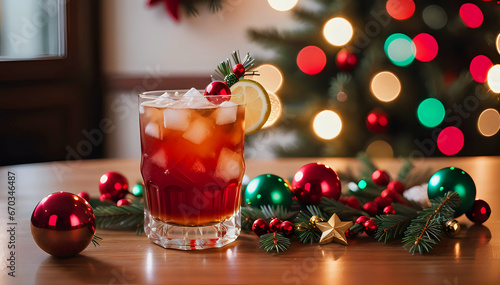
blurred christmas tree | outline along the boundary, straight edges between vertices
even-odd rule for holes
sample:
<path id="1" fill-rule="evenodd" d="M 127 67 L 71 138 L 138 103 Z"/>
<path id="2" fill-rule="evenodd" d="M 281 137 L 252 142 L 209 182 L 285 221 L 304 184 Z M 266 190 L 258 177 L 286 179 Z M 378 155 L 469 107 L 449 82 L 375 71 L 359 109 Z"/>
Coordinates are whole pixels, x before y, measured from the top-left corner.
<path id="1" fill-rule="evenodd" d="M 249 137 L 247 145 L 251 151 L 274 149 L 270 156 L 351 156 L 366 150 L 380 154 L 393 152 L 394 156 L 418 157 L 452 155 L 490 155 L 499 154 L 497 129 L 500 124 L 498 91 L 489 88 L 500 80 L 494 73 L 486 83 L 486 77 L 491 66 L 500 62 L 499 32 L 500 6 L 494 1 L 443 1 L 381 0 L 373 1 L 327 0 L 304 1 L 290 12 L 298 21 L 298 26 L 285 32 L 272 28 L 263 30 L 249 29 L 251 39 L 274 51 L 273 58 L 261 60 L 276 66 L 283 73 L 284 83 L 277 93 L 283 103 L 283 115 L 273 126 Z M 341 130 L 335 138 L 340 123 L 335 123 L 335 113 L 341 120 Z M 316 117 L 323 109 L 332 111 Z M 488 108 L 487 115 L 481 116 Z M 267 140 L 268 146 L 262 145 Z"/>

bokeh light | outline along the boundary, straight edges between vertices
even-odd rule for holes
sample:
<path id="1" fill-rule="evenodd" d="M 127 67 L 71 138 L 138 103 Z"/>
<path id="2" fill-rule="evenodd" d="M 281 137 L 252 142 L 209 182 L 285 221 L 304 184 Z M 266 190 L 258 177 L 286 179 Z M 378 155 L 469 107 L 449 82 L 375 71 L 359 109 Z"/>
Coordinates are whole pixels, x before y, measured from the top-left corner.
<path id="1" fill-rule="evenodd" d="M 281 117 L 282 111 L 282 104 L 278 96 L 277 95 L 273 93 L 268 91 L 269 99 L 270 97 L 271 106 L 271 110 L 269 118 L 263 126 L 263 128 L 266 128 L 271 126 Z"/>
<path id="2" fill-rule="evenodd" d="M 370 157 L 393 157 L 394 155 L 393 149 L 389 143 L 383 140 L 376 140 L 369 144 L 369 145 L 366 149 L 366 154 Z"/>
<path id="3" fill-rule="evenodd" d="M 245 75 L 245 78 L 257 81 L 269 92 L 276 92 L 281 86 L 283 82 L 283 78 L 282 74 L 278 68 L 273 65 L 269 64 L 264 64 L 252 69 L 251 71 L 256 71 L 258 75 L 257 76 Z"/>
<path id="4" fill-rule="evenodd" d="M 329 20 L 324 26 L 323 30 L 323 34 L 326 40 L 330 43 L 335 46 L 342 46 L 348 43 L 351 39 L 353 35 L 353 28 L 351 24 L 345 19 L 340 17 L 336 17 Z"/>
<path id="5" fill-rule="evenodd" d="M 384 71 L 379 73 L 374 76 L 371 82 L 371 90 L 374 96 L 379 100 L 383 102 L 388 102 L 392 101 L 400 94 L 401 88 L 401 84 L 397 76 L 392 73 L 388 71 Z"/>
<path id="6" fill-rule="evenodd" d="M 495 93 L 500 93 L 500 64 L 497 64 L 492 67 L 489 70 L 487 74 L 487 82 L 490 89 Z"/>
<path id="7" fill-rule="evenodd" d="M 388 0 L 386 4 L 386 8 L 389 15 L 398 20 L 404 20 L 410 18 L 413 14 L 415 10 L 415 4 L 413 0 Z"/>
<path id="8" fill-rule="evenodd" d="M 495 135 L 499 130 L 500 128 L 500 115 L 499 113 L 496 109 L 490 108 L 485 110 L 480 114 L 478 121 L 478 129 L 481 134 L 482 135 L 488 137 Z"/>
<path id="9" fill-rule="evenodd" d="M 420 123 L 426 127 L 430 128 L 438 126 L 443 120 L 445 116 L 445 109 L 442 103 L 437 99 L 433 98 L 429 98 L 422 101 L 419 105 L 417 111 L 417 116 Z"/>
<path id="10" fill-rule="evenodd" d="M 465 25 L 471 28 L 476 28 L 480 26 L 482 24 L 483 20 L 483 14 L 479 7 L 474 4 L 470 3 L 464 3 L 460 8 L 459 13 L 461 18 Z"/>
<path id="11" fill-rule="evenodd" d="M 463 148 L 464 142 L 464 136 L 461 130 L 453 126 L 449 126 L 442 130 L 438 136 L 437 145 L 440 151 L 444 154 L 449 156 L 456 154 Z"/>
<path id="12" fill-rule="evenodd" d="M 385 42 L 384 46 L 384 50 L 387 56 L 391 61 L 394 64 L 398 66 L 406 66 L 413 62 L 414 58 L 415 50 L 415 46 L 412 40 L 407 36 L 403 34 L 399 33 L 395 33 L 388 37 Z"/>
<path id="13" fill-rule="evenodd" d="M 422 13 L 424 23 L 429 27 L 434 30 L 438 30 L 446 26 L 448 18 L 445 10 L 441 7 L 437 5 L 430 5 L 425 8 Z"/>
<path id="14" fill-rule="evenodd" d="M 488 71 L 493 65 L 493 64 L 489 58 L 483 55 L 478 55 L 472 59 L 469 69 L 473 79 L 477 82 L 482 83 L 486 81 Z"/>
<path id="15" fill-rule="evenodd" d="M 307 46 L 300 51 L 297 56 L 297 64 L 300 70 L 305 73 L 311 75 L 317 74 L 322 71 L 326 64 L 326 56 L 324 52 L 318 47 L 314 46 Z"/>
<path id="16" fill-rule="evenodd" d="M 498 53 L 500 54 L 500 33 L 499 33 L 496 39 L 496 48 Z"/>
<path id="17" fill-rule="evenodd" d="M 438 43 L 432 35 L 426 33 L 422 33 L 414 36 L 413 42 L 416 48 L 415 58 L 420 61 L 427 62 L 433 60 L 436 56 L 438 52 Z"/>
<path id="18" fill-rule="evenodd" d="M 330 140 L 336 137 L 340 134 L 342 127 L 342 123 L 340 118 L 338 114 L 330 110 L 323 110 L 316 115 L 313 122 L 313 129 L 316 134 L 321 138 L 326 140 Z"/>
<path id="19" fill-rule="evenodd" d="M 293 8 L 297 4 L 298 0 L 268 0 L 269 5 L 274 9 L 278 11 L 287 11 Z"/>
<path id="20" fill-rule="evenodd" d="M 342 103 L 343 102 L 345 102 L 348 98 L 347 94 L 345 92 L 341 91 L 339 92 L 338 92 L 337 96 L 337 100 Z"/>

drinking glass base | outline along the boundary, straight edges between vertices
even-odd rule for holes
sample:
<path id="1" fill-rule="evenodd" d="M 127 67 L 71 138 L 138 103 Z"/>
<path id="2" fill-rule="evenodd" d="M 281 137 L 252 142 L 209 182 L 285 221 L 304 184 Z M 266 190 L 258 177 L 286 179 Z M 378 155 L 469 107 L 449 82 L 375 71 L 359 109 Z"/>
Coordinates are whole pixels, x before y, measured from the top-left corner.
<path id="1" fill-rule="evenodd" d="M 169 248 L 183 250 L 199 250 L 213 248 L 220 248 L 236 240 L 240 233 L 241 227 L 241 217 L 239 211 L 229 218 L 221 222 L 214 225 L 204 226 L 182 226 L 165 222 L 152 217 L 149 211 L 145 210 L 145 220 L 144 222 L 145 232 L 149 239 L 156 244 L 165 248 Z"/>

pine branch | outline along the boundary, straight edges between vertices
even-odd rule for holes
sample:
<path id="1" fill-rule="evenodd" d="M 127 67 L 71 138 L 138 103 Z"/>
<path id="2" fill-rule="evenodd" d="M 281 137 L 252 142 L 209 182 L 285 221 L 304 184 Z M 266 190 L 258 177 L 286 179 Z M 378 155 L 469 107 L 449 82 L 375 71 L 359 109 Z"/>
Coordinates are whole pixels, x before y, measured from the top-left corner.
<path id="1" fill-rule="evenodd" d="M 277 218 L 281 220 L 285 220 L 289 217 L 290 213 L 289 212 L 285 207 L 281 205 L 275 206 L 268 205 L 265 205 L 261 206 L 261 211 L 264 215 L 264 219 L 270 219 Z"/>
<path id="2" fill-rule="evenodd" d="M 401 168 L 397 177 L 398 182 L 399 181 L 403 181 L 408 177 L 409 173 L 413 170 L 414 166 L 412 162 L 409 160 L 405 160 L 405 162 L 403 166 Z"/>
<path id="3" fill-rule="evenodd" d="M 222 0 L 210 0 L 209 2 L 209 6 L 210 12 L 215 13 L 219 11 L 222 7 Z"/>
<path id="4" fill-rule="evenodd" d="M 126 229 L 135 228 L 138 235 L 142 234 L 143 230 L 144 222 L 144 206 L 142 202 L 137 202 L 127 206 L 121 206 L 119 207 L 115 205 L 103 206 L 98 206 L 94 209 L 94 213 L 96 217 L 96 224 L 97 228 L 106 229 Z"/>
<path id="5" fill-rule="evenodd" d="M 391 240 L 401 237 L 410 224 L 411 220 L 416 216 L 411 217 L 395 214 L 390 215 L 385 215 L 383 216 L 379 215 L 372 219 L 377 225 L 378 229 L 375 235 L 375 237 L 378 241 L 382 241 L 386 243 Z"/>
<path id="6" fill-rule="evenodd" d="M 333 199 L 323 197 L 320 202 L 320 208 L 326 213 L 330 216 L 336 213 L 341 220 L 353 220 L 360 216 L 369 216 L 366 212 L 352 208 L 341 203 Z"/>
<path id="7" fill-rule="evenodd" d="M 299 8 L 301 7 L 295 7 L 292 12 L 293 17 L 301 22 L 306 23 L 310 23 L 314 25 L 320 26 L 324 25 L 325 19 L 322 12 L 317 12 Z"/>
<path id="8" fill-rule="evenodd" d="M 285 237 L 281 234 L 276 232 L 272 233 L 268 233 L 261 236 L 260 235 L 259 244 L 259 248 L 264 248 L 267 252 L 276 251 L 276 253 L 284 252 L 285 251 L 289 248 L 290 244 L 290 239 L 289 239 Z"/>
<path id="9" fill-rule="evenodd" d="M 241 220 L 242 218 L 241 224 L 241 228 L 246 231 L 250 231 L 252 230 L 252 226 L 254 221 L 259 218 L 264 217 L 264 215 L 262 211 L 258 209 L 254 209 L 250 207 L 241 207 Z"/>
<path id="10" fill-rule="evenodd" d="M 361 177 L 366 178 L 368 185 L 373 184 L 374 186 L 374 184 L 371 179 L 372 173 L 379 169 L 373 164 L 373 163 L 370 158 L 366 153 L 362 153 L 358 154 L 357 159 L 363 163 L 364 167 L 361 171 Z"/>
<path id="11" fill-rule="evenodd" d="M 321 235 L 317 230 L 316 225 L 310 221 L 313 216 L 316 216 L 320 218 L 324 221 L 328 220 L 326 216 L 317 206 L 310 205 L 304 210 L 300 211 L 296 218 L 294 222 L 295 233 L 297 237 L 301 243 L 309 243 L 311 244 L 319 242 Z"/>
<path id="12" fill-rule="evenodd" d="M 180 3 L 183 7 L 186 12 L 189 16 L 193 16 L 193 17 L 198 15 L 199 13 L 194 3 L 196 1 L 190 0 L 183 0 L 185 1 L 181 1 Z"/>
<path id="13" fill-rule="evenodd" d="M 102 241 L 102 238 L 96 235 L 95 234 L 92 238 L 92 242 L 94 246 L 95 247 L 100 246 L 99 242 Z"/>
<path id="14" fill-rule="evenodd" d="M 431 200 L 431 206 L 422 210 L 415 219 L 413 219 L 404 234 L 405 235 L 402 241 L 405 248 L 410 246 L 409 252 L 413 254 L 418 251 L 422 255 L 424 251 L 429 252 L 434 246 L 438 244 L 444 234 L 444 223 L 454 217 L 455 210 L 460 206 L 461 201 L 457 192 L 448 192 L 445 197 L 439 197 Z"/>

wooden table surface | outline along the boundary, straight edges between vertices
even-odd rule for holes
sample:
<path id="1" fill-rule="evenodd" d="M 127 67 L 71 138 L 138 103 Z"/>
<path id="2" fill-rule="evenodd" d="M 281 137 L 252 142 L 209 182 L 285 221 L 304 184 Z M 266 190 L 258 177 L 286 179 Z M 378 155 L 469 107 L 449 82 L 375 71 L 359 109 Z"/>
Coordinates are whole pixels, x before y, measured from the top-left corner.
<path id="1" fill-rule="evenodd" d="M 258 238 L 252 233 L 242 233 L 237 241 L 223 248 L 189 252 L 176 250 L 167 250 L 152 243 L 145 235 L 136 236 L 134 232 L 97 230 L 97 234 L 104 239 L 99 247 L 90 246 L 77 256 L 63 259 L 55 258 L 39 249 L 32 238 L 30 230 L 30 217 L 35 206 L 44 196 L 57 191 L 79 192 L 87 190 L 93 197 L 98 195 L 98 178 L 107 171 L 121 171 L 132 183 L 140 179 L 139 160 L 97 160 L 70 162 L 60 162 L 0 167 L 0 238 L 1 270 L 0 284 L 204 284 L 404 284 L 500 284 L 500 192 L 499 183 L 500 157 L 476 157 L 469 158 L 424 159 L 415 162 L 417 169 L 430 167 L 435 170 L 448 166 L 454 166 L 464 169 L 474 178 L 477 188 L 477 197 L 486 200 L 492 208 L 492 216 L 483 226 L 475 226 L 464 216 L 458 218 L 462 225 L 462 231 L 456 239 L 446 238 L 428 254 L 411 256 L 398 242 L 387 244 L 380 243 L 369 237 L 361 236 L 346 246 L 337 244 L 317 245 L 303 245 L 294 239 L 289 250 L 281 254 L 269 254 L 258 249 Z M 263 173 L 272 173 L 289 178 L 304 164 L 317 161 L 328 164 L 337 170 L 344 170 L 348 165 L 355 168 L 359 164 L 355 159 L 341 158 L 303 158 L 263 161 L 247 161 L 247 174 L 252 178 Z M 7 171 L 16 173 L 16 194 L 15 277 L 8 276 L 7 264 L 9 236 L 7 222 Z M 379 167 L 395 173 L 402 164 L 401 160 L 376 160 Z"/>

